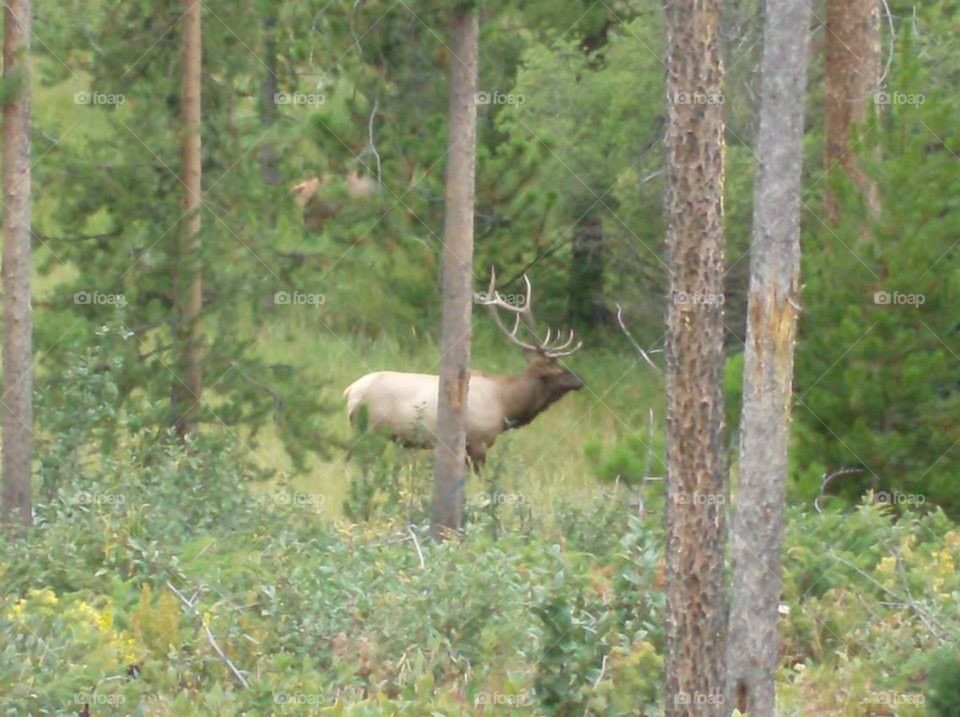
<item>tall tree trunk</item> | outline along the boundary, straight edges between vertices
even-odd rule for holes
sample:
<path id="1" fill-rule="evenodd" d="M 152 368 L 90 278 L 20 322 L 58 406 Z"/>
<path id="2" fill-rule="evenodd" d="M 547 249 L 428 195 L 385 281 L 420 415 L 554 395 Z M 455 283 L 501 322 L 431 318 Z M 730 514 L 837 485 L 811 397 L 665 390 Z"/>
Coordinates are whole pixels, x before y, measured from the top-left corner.
<path id="1" fill-rule="evenodd" d="M 602 220 L 599 211 L 589 210 L 578 221 L 572 236 L 568 314 L 571 326 L 587 326 L 596 325 L 605 321 L 607 316 L 603 301 L 603 287 L 604 269 Z"/>
<path id="2" fill-rule="evenodd" d="M 739 471 L 732 534 L 733 589 L 727 648 L 728 711 L 734 707 L 755 717 L 773 717 L 775 704 L 775 672 L 777 661 L 777 624 L 781 585 L 781 564 L 795 334 L 800 267 L 800 199 L 802 172 L 805 98 L 811 0 L 766 0 L 766 23 L 762 69 L 760 124 L 756 153 L 760 159 L 756 176 L 744 372 Z"/>
<path id="3" fill-rule="evenodd" d="M 432 531 L 437 538 L 462 528 L 466 477 L 465 454 L 466 412 L 470 370 L 470 339 L 472 300 L 472 276 L 476 143 L 476 94 L 478 58 L 478 20 L 476 10 L 472 9 L 455 15 L 452 25 L 452 45 L 449 86 L 449 159 L 446 173 L 444 243 L 442 265 L 442 292 L 443 296 L 435 474 L 432 508 Z"/>
<path id="4" fill-rule="evenodd" d="M 667 343 L 667 487 L 666 521 L 667 585 L 666 716 L 720 715 L 725 691 L 723 675 L 725 618 L 723 580 L 726 466 L 722 442 L 724 410 L 721 380 L 723 368 L 723 164 L 724 154 L 723 73 L 720 52 L 720 0 L 679 0 L 666 4 L 668 110 L 666 224 L 671 297 L 668 312 Z"/>
<path id="5" fill-rule="evenodd" d="M 183 136 L 181 150 L 182 180 L 184 187 L 184 208 L 186 215 L 176 257 L 177 267 L 175 298 L 176 328 L 179 353 L 179 377 L 173 385 L 173 404 L 176 432 L 181 438 L 195 430 L 202 391 L 202 369 L 200 323 L 202 304 L 201 215 L 202 189 L 201 144 L 201 120 L 202 116 L 201 89 L 202 63 L 201 4 L 199 0 L 183 0 L 182 35 L 183 58 L 181 107 Z"/>
<path id="6" fill-rule="evenodd" d="M 32 411 L 31 209 L 30 119 L 31 105 L 29 54 L 31 31 L 31 10 L 29 0 L 9 0 L 5 3 L 4 20 L 3 76 L 5 85 L 13 89 L 3 108 L 3 169 L 4 237 L 2 264 L 4 301 L 2 459 L 2 522 L 13 532 L 25 531 L 32 523 L 32 498 L 31 471 L 33 419 Z"/>
<path id="7" fill-rule="evenodd" d="M 824 135 L 825 141 L 824 170 L 829 174 L 842 169 L 858 189 L 873 217 L 880 211 L 879 189 L 876 182 L 864 172 L 858 159 L 857 143 L 851 136 L 851 125 L 863 122 L 878 91 L 881 72 L 881 37 L 879 0 L 826 0 L 825 97 Z M 827 180 L 824 190 L 824 208 L 826 221 L 836 225 L 840 219 L 838 201 Z"/>
<path id="8" fill-rule="evenodd" d="M 263 18 L 262 33 L 263 37 L 262 58 L 264 69 L 260 84 L 260 102 L 259 111 L 260 123 L 265 136 L 269 136 L 278 119 L 277 100 L 278 89 L 277 66 L 278 51 L 276 34 L 277 16 L 278 11 L 275 0 L 264 0 L 257 9 Z M 266 187 L 275 187 L 280 181 L 279 159 L 275 143 L 270 139 L 264 139 L 259 150 L 260 179 Z M 275 229 L 277 224 L 277 207 L 276 198 L 271 193 L 266 194 L 268 201 L 264 208 L 266 225 L 271 229 Z M 274 299 L 275 291 L 271 288 L 264 292 L 261 306 L 272 312 L 277 309 Z"/>
<path id="9" fill-rule="evenodd" d="M 263 56 L 264 72 L 260 87 L 260 121 L 264 131 L 268 132 L 277 120 L 276 96 L 278 91 L 277 70 L 277 43 L 276 39 L 277 7 L 274 0 L 269 0 L 260 12 L 265 13 L 263 23 Z M 261 146 L 259 155 L 261 180 L 268 185 L 276 185 L 279 181 L 279 171 L 276 147 L 272 141 L 265 141 Z"/>

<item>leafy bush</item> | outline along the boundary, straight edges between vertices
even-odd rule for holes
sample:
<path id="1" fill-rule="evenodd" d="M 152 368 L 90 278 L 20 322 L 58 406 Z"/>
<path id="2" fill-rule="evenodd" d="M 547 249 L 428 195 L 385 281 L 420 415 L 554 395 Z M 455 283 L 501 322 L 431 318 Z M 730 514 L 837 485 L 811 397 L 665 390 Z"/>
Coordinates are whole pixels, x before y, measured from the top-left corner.
<path id="1" fill-rule="evenodd" d="M 511 477 L 509 463 L 491 462 L 484 501 L 471 500 L 468 527 L 461 540 L 436 545 L 413 518 L 426 495 L 421 485 L 395 490 L 390 455 L 380 456 L 378 495 L 400 496 L 395 505 L 374 503 L 368 521 L 330 524 L 279 480 L 265 482 L 245 451 L 230 441 L 205 436 L 186 444 L 127 430 L 96 456 L 87 449 L 102 423 L 91 407 L 110 393 L 96 372 L 76 372 L 78 410 L 94 417 L 86 431 L 69 431 L 44 469 L 47 490 L 37 503 L 37 525 L 22 542 L 0 542 L 0 712 L 20 714 L 64 713 L 89 704 L 97 712 L 197 715 L 238 713 L 376 715 L 468 714 L 659 715 L 664 642 L 663 537 L 659 522 L 633 515 L 615 495 L 556 502 L 551 512 L 496 501 Z M 840 711 L 896 699 L 903 715 L 914 715 L 924 689 L 933 708 L 950 715 L 951 661 L 939 659 L 944 648 L 960 640 L 959 531 L 941 511 L 907 513 L 894 520 L 888 507 L 870 504 L 848 513 L 789 511 L 783 601 L 791 612 L 783 618 L 780 693 L 787 714 Z"/>
<path id="2" fill-rule="evenodd" d="M 157 711 L 188 715 L 243 711 L 302 714 L 305 706 L 335 714 L 420 714 L 427 709 L 451 715 L 489 704 L 501 713 L 525 714 L 540 701 L 540 686 L 561 684 L 573 675 L 578 702 L 609 715 L 630 714 L 631 695 L 648 694 L 655 678 L 634 673 L 655 664 L 662 640 L 660 597 L 647 595 L 658 552 L 640 523 L 626 521 L 618 507 L 600 503 L 525 522 L 519 532 L 509 515 L 479 507 L 462 542 L 437 545 L 400 515 L 357 525 L 327 526 L 305 502 L 277 499 L 286 489 L 282 485 L 260 486 L 242 451 L 228 443 L 202 439 L 185 447 L 161 439 L 145 461 L 128 436 L 96 465 L 79 474 L 58 473 L 56 495 L 37 504 L 39 523 L 24 542 L 0 545 L 3 596 L 0 600 L 0 708 L 27 713 L 56 712 L 84 701 L 121 710 L 150 703 Z M 570 603 L 588 641 L 578 650 L 566 639 L 558 649 L 575 649 L 589 668 L 580 675 L 557 658 L 551 609 L 562 611 Z M 246 687 L 220 653 L 245 677 Z"/>
<path id="3" fill-rule="evenodd" d="M 926 703 L 929 709 L 929 714 L 933 717 L 948 717 L 960 713 L 960 655 L 954 650 L 946 650 L 936 656 L 936 660 L 927 676 L 928 685 L 926 695 Z"/>

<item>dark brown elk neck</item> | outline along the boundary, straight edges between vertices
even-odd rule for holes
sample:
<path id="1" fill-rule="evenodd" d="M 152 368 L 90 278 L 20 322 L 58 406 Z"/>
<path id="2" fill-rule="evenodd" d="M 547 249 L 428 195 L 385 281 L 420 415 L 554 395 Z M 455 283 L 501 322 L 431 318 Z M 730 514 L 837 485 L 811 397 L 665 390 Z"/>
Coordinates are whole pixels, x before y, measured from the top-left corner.
<path id="1" fill-rule="evenodd" d="M 498 376 L 497 379 L 500 384 L 500 394 L 506 423 L 508 427 L 513 428 L 526 425 L 560 396 L 549 396 L 546 388 L 540 380 L 528 370 L 516 375 Z"/>

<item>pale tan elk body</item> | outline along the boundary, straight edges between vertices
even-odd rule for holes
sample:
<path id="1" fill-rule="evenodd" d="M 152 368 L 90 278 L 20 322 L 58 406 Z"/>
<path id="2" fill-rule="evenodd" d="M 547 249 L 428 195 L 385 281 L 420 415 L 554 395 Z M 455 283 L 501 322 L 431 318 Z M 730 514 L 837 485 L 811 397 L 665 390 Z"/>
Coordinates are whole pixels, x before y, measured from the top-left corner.
<path id="1" fill-rule="evenodd" d="M 569 355 L 581 347 L 580 343 L 568 350 L 574 339 L 572 331 L 564 344 L 550 347 L 550 331 L 542 343 L 535 345 L 522 342 L 517 337 L 521 314 L 529 315 L 531 286 L 525 276 L 527 295 L 522 307 L 511 306 L 494 290 L 495 278 L 493 274 L 485 302 L 509 340 L 527 351 L 528 365 L 525 371 L 515 375 L 489 375 L 477 372 L 471 373 L 468 395 L 466 443 L 468 456 L 475 465 L 480 465 L 499 434 L 507 430 L 524 426 L 568 392 L 583 387 L 580 378 L 557 362 L 557 357 Z M 435 444 L 439 380 L 436 375 L 387 371 L 366 374 L 346 388 L 344 395 L 350 420 L 355 425 L 360 407 L 366 407 L 369 430 L 387 430 L 395 441 L 411 447 L 429 447 Z M 498 306 L 517 315 L 513 330 L 507 331 L 496 312 Z"/>

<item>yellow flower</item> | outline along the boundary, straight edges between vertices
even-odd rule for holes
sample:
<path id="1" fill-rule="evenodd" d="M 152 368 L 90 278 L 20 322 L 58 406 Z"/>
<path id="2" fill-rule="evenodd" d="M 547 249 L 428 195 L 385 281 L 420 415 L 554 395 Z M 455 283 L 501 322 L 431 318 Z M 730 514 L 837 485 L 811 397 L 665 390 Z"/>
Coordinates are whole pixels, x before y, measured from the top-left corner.
<path id="1" fill-rule="evenodd" d="M 58 599 L 55 593 L 48 588 L 38 590 L 34 589 L 29 592 L 30 601 L 36 601 L 38 607 L 56 607 L 58 604 Z"/>
<path id="2" fill-rule="evenodd" d="M 111 631 L 113 626 L 113 614 L 111 610 L 106 609 L 98 614 L 96 618 L 97 625 L 100 631 L 106 633 Z"/>
<path id="3" fill-rule="evenodd" d="M 133 638 L 128 636 L 124 638 L 120 646 L 120 650 L 123 660 L 126 665 L 129 665 L 137 662 L 140 658 L 138 646 L 136 642 Z"/>
<path id="4" fill-rule="evenodd" d="M 887 577 L 894 575 L 896 568 L 896 558 L 892 556 L 885 556 L 879 562 L 876 569 L 877 573 Z"/>
<path id="5" fill-rule="evenodd" d="M 952 552 L 947 549 L 934 551 L 931 556 L 935 562 L 937 572 L 943 579 L 951 577 L 955 574 L 956 570 L 954 556 Z"/>
<path id="6" fill-rule="evenodd" d="M 12 621 L 19 621 L 25 611 L 26 601 L 22 599 L 14 604 L 7 613 L 7 618 Z"/>
<path id="7" fill-rule="evenodd" d="M 42 589 L 32 589 L 28 592 L 27 597 L 22 598 L 12 605 L 7 614 L 8 619 L 23 622 L 24 613 L 28 612 L 36 612 L 46 609 L 51 610 L 58 605 L 58 600 L 56 594 L 48 588 Z"/>

